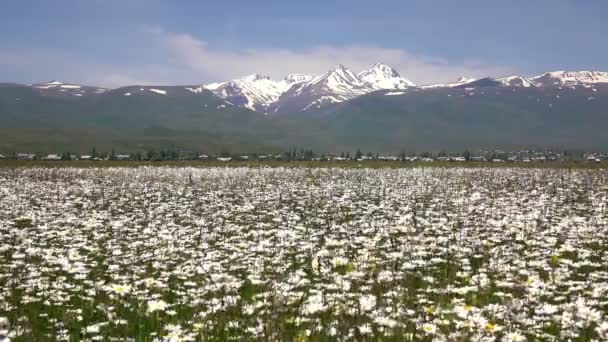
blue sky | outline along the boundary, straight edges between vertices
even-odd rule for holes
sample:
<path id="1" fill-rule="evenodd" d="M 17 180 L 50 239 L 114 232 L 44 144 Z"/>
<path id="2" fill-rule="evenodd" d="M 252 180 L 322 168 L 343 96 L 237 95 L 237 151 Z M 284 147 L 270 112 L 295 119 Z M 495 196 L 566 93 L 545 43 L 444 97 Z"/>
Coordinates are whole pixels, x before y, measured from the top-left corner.
<path id="1" fill-rule="evenodd" d="M 547 70 L 608 70 L 608 46 L 604 37 L 608 32 L 608 22 L 603 18 L 608 11 L 608 2 L 599 0 L 475 1 L 370 1 L 355 0 L 343 1 L 230 1 L 140 0 L 4 0 L 0 17 L 0 80 L 29 83 L 54 79 L 115 87 L 128 84 L 189 84 L 223 80 L 257 72 L 279 78 L 289 73 L 319 73 L 340 62 L 357 72 L 379 60 L 393 66 L 403 75 L 420 84 L 447 81 L 462 75 L 477 77 L 513 74 L 533 75 Z"/>

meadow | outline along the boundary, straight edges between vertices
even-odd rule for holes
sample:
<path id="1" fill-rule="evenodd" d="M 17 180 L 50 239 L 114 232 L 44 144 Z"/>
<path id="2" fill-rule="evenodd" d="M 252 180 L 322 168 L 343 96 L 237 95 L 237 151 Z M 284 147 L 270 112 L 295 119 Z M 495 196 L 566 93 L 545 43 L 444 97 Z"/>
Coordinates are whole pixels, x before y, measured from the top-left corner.
<path id="1" fill-rule="evenodd" d="M 512 167 L 317 168 L 311 167 L 205 167 L 137 165 L 133 167 L 65 167 L 58 163 L 56 167 L 0 167 L 0 341 L 178 341 L 253 340 L 330 341 L 336 340 L 431 341 L 575 341 L 608 340 L 608 169 Z"/>

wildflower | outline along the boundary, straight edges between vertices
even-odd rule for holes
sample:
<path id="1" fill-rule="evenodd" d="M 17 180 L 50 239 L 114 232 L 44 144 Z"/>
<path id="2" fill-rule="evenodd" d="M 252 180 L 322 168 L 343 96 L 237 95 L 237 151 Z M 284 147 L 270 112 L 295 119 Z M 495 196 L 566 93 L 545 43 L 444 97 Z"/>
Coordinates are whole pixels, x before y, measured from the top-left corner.
<path id="1" fill-rule="evenodd" d="M 168 305 L 165 301 L 161 300 L 151 300 L 153 301 L 148 301 L 147 305 L 148 307 L 147 311 L 150 313 L 158 311 L 164 311 L 168 306 Z"/>
<path id="2" fill-rule="evenodd" d="M 436 325 L 430 323 L 426 323 L 422 325 L 422 329 L 424 333 L 431 335 L 436 333 L 437 329 Z"/>
<path id="3" fill-rule="evenodd" d="M 492 334 L 494 333 L 502 330 L 502 327 L 499 326 L 493 323 L 488 322 L 485 326 L 485 331 L 486 331 Z"/>
<path id="4" fill-rule="evenodd" d="M 131 290 L 131 286 L 129 285 L 116 284 L 112 284 L 111 286 L 110 284 L 110 290 L 118 295 L 122 296 L 130 292 Z"/>
<path id="5" fill-rule="evenodd" d="M 596 331 L 600 337 L 604 339 L 608 339 L 608 321 L 604 321 L 596 327 Z"/>
<path id="6" fill-rule="evenodd" d="M 164 328 L 167 332 L 168 333 L 164 336 L 164 340 L 168 342 L 174 342 L 183 341 L 183 331 L 181 326 L 179 325 L 173 324 L 169 324 Z"/>
<path id="7" fill-rule="evenodd" d="M 526 337 L 517 332 L 509 332 L 511 333 L 507 333 L 503 339 L 503 341 L 508 342 L 522 342 L 527 340 Z"/>
<path id="8" fill-rule="evenodd" d="M 372 332 L 372 328 L 369 322 L 358 327 L 359 332 L 363 335 L 371 334 Z"/>
<path id="9" fill-rule="evenodd" d="M 10 330 L 10 323 L 7 317 L 0 317 L 0 338 L 9 336 L 8 335 Z"/>
<path id="10" fill-rule="evenodd" d="M 98 334 L 100 331 L 100 325 L 98 324 L 93 325 L 88 326 L 85 328 L 85 332 L 88 334 Z"/>
<path id="11" fill-rule="evenodd" d="M 318 312 L 323 311 L 327 308 L 326 307 L 323 302 L 323 300 L 322 293 L 316 293 L 315 295 L 309 296 L 302 309 L 302 311 L 305 315 L 309 315 L 314 314 Z"/>
<path id="12" fill-rule="evenodd" d="M 374 295 L 368 294 L 370 295 L 364 295 L 359 298 L 359 302 L 361 310 L 365 312 L 367 311 L 371 311 L 376 305 L 376 298 Z"/>
<path id="13" fill-rule="evenodd" d="M 473 306 L 467 305 L 460 305 L 455 308 L 455 312 L 459 318 L 465 319 L 472 313 L 475 308 Z"/>

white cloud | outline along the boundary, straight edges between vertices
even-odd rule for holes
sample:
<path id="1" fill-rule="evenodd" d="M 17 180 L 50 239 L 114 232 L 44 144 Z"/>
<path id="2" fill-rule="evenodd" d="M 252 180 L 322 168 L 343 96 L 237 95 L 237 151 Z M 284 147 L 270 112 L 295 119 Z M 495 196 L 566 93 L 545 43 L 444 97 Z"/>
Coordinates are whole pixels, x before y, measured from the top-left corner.
<path id="1" fill-rule="evenodd" d="M 79 53 L 53 49 L 7 46 L 0 53 L 0 71 L 5 81 L 38 82 L 56 79 L 69 82 L 110 87 L 138 84 L 149 85 L 199 84 L 236 78 L 255 73 L 268 75 L 278 80 L 291 73 L 320 74 L 339 62 L 356 72 L 370 67 L 373 63 L 383 62 L 394 67 L 404 76 L 419 84 L 450 81 L 462 76 L 478 77 L 499 76 L 514 72 L 514 68 L 506 68 L 473 61 L 462 63 L 455 63 L 438 58 L 412 54 L 405 50 L 363 45 L 337 46 L 325 45 L 301 49 L 290 49 L 272 48 L 268 49 L 246 48 L 235 51 L 217 48 L 188 34 L 167 32 L 160 27 L 146 28 L 138 37 L 137 46 L 146 48 L 138 52 L 135 48 L 132 58 L 118 61 L 110 61 L 101 56 L 84 56 Z"/>
<path id="2" fill-rule="evenodd" d="M 324 45 L 305 49 L 245 49 L 238 51 L 231 51 L 215 49 L 205 42 L 187 34 L 177 34 L 169 33 L 156 29 L 155 34 L 159 36 L 176 64 L 180 64 L 215 81 L 230 79 L 253 73 L 259 73 L 279 79 L 290 73 L 320 74 L 333 65 L 342 64 L 357 72 L 370 67 L 373 63 L 382 62 L 392 66 L 404 76 L 420 84 L 450 81 L 462 76 L 476 77 L 499 76 L 512 72 L 513 68 L 494 66 L 475 61 L 469 61 L 462 63 L 453 63 L 439 58 L 415 55 L 403 50 L 363 45 L 335 46 Z"/>
<path id="3" fill-rule="evenodd" d="M 127 85 L 173 84 L 181 79 L 187 79 L 191 72 L 165 64 L 145 63 L 114 64 L 101 61 L 88 59 L 62 51 L 48 49 L 14 48 L 9 51 L 0 51 L 0 70 L 11 70 L 10 75 L 15 74 L 19 79 L 9 79 L 4 81 L 14 81 L 34 83 L 52 80 L 58 80 L 88 85 L 102 86 L 111 88 Z"/>

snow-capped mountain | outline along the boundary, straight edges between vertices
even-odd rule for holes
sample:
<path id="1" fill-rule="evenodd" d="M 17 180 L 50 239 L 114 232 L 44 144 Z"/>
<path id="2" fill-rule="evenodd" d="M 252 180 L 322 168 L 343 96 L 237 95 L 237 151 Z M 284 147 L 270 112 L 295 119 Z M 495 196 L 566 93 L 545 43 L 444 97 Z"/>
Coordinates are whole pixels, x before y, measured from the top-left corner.
<path id="1" fill-rule="evenodd" d="M 294 84 L 284 93 L 279 98 L 274 107 L 273 111 L 288 111 L 297 112 L 320 107 L 327 104 L 342 102 L 377 90 L 373 85 L 361 79 L 350 70 L 342 65 L 337 65 L 326 72 L 306 82 Z"/>
<path id="2" fill-rule="evenodd" d="M 179 95 L 183 93 L 200 95 L 209 91 L 226 102 L 226 105 L 233 105 L 268 114 L 296 113 L 309 110 L 314 111 L 328 105 L 343 102 L 376 91 L 387 90 L 386 95 L 402 95 L 414 90 L 420 91 L 428 89 L 443 88 L 515 87 L 527 88 L 584 85 L 589 88 L 593 84 L 604 83 L 608 85 L 608 72 L 592 71 L 554 71 L 530 78 L 517 75 L 495 78 L 489 77 L 478 79 L 467 77 L 462 77 L 453 82 L 416 86 L 415 83 L 403 77 L 394 69 L 384 63 L 376 63 L 371 68 L 355 73 L 342 65 L 337 65 L 321 75 L 315 76 L 293 73 L 280 80 L 274 80 L 267 76 L 255 74 L 228 81 L 192 86 L 132 86 L 120 88 L 123 96 L 148 95 Z M 46 96 L 82 96 L 106 93 L 109 89 L 55 81 L 28 85 Z"/>
<path id="3" fill-rule="evenodd" d="M 342 65 L 335 66 L 325 73 L 306 82 L 295 84 L 280 96 L 273 108 L 273 112 L 298 112 L 321 108 L 326 105 L 345 101 L 379 90 L 403 90 L 416 87 L 413 82 L 400 76 L 393 68 L 381 63 L 376 63 L 369 69 L 356 74 Z"/>
<path id="4" fill-rule="evenodd" d="M 377 63 L 373 65 L 371 69 L 360 72 L 357 76 L 362 80 L 372 85 L 376 89 L 380 90 L 383 89 L 387 90 L 404 89 L 416 86 L 412 81 L 400 76 L 396 70 L 382 63 Z"/>
<path id="5" fill-rule="evenodd" d="M 499 82 L 504 86 L 525 87 L 535 87 L 536 85 L 533 81 L 525 77 L 520 76 L 516 75 L 511 75 L 513 76 L 508 76 L 502 77 L 495 79 Z"/>
<path id="6" fill-rule="evenodd" d="M 539 85 L 546 86 L 554 86 L 596 83 L 608 83 L 608 72 L 594 71 L 555 71 L 551 72 L 547 72 L 541 75 L 531 78 L 532 81 Z"/>
<path id="7" fill-rule="evenodd" d="M 314 108 L 319 108 L 325 104 L 342 102 L 377 90 L 402 90 L 415 87 L 413 82 L 400 76 L 393 68 L 381 63 L 376 63 L 369 69 L 356 74 L 342 65 L 337 65 L 325 73 L 315 77 L 301 74 L 290 74 L 280 81 L 275 81 L 266 76 L 255 74 L 231 81 L 206 84 L 201 87 L 211 91 L 218 96 L 233 104 L 266 113 L 281 111 L 287 107 L 293 107 L 297 103 L 297 107 L 290 109 L 299 111 Z"/>
<path id="8" fill-rule="evenodd" d="M 297 74 L 292 74 L 279 81 L 272 80 L 270 77 L 257 74 L 253 74 L 242 78 L 226 82 L 206 84 L 202 86 L 211 91 L 220 97 L 231 103 L 248 108 L 252 110 L 265 112 L 270 105 L 277 101 L 280 95 L 292 86 L 292 85 L 310 80 L 312 76 Z"/>
<path id="9" fill-rule="evenodd" d="M 259 111 L 264 111 L 267 106 L 275 101 L 285 89 L 285 85 L 279 82 L 273 81 L 270 77 L 257 74 L 253 74 L 239 79 L 221 83 L 213 83 L 202 86 L 211 91 L 220 97 L 236 105 L 243 106 L 252 110 Z"/>
<path id="10" fill-rule="evenodd" d="M 362 80 L 350 70 L 340 64 L 323 74 L 314 78 L 311 80 L 302 84 L 298 87 L 296 87 L 295 92 L 300 94 L 304 91 L 308 91 L 321 90 L 325 91 L 330 95 L 334 95 L 341 100 L 347 100 L 374 90 L 374 87 Z"/>
<path id="11" fill-rule="evenodd" d="M 475 81 L 478 79 L 467 77 L 461 76 L 463 77 L 458 78 L 455 82 L 447 83 L 433 84 L 420 86 L 419 88 L 423 89 L 442 88 L 450 88 L 459 86 L 467 84 Z"/>
<path id="12" fill-rule="evenodd" d="M 44 93 L 48 95 L 63 95 L 80 96 L 103 93 L 109 90 L 105 88 L 88 86 L 76 84 L 66 83 L 54 80 L 49 82 L 33 84 L 32 83 L 31 87 L 38 89 Z"/>

